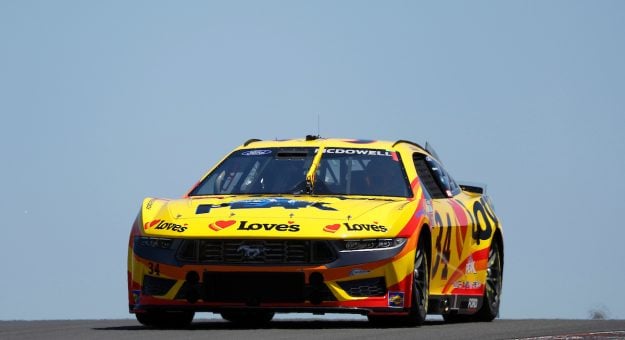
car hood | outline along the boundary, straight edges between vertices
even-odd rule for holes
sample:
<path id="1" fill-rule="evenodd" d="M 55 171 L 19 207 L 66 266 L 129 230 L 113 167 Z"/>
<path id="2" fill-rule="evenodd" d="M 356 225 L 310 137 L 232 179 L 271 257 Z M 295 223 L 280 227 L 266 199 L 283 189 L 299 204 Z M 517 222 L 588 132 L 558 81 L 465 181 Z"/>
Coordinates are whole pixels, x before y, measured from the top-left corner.
<path id="1" fill-rule="evenodd" d="M 142 212 L 143 234 L 151 236 L 253 238 L 316 238 L 320 239 L 345 238 L 374 238 L 395 236 L 415 213 L 416 203 L 408 199 L 359 197 L 355 198 L 320 196 L 280 196 L 273 197 L 261 196 L 227 196 L 219 197 L 188 198 L 173 200 L 146 198 L 143 203 Z"/>

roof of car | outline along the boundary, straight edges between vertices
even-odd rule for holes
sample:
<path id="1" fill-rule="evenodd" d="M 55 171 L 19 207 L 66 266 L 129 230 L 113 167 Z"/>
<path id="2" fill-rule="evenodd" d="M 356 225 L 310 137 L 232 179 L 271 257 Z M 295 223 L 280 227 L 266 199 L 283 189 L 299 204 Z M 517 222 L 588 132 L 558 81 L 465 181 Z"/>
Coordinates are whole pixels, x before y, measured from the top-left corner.
<path id="1" fill-rule="evenodd" d="M 297 139 L 275 140 L 265 140 L 251 139 L 242 144 L 238 149 L 253 149 L 267 147 L 308 147 L 312 146 L 317 147 L 355 148 L 388 149 L 386 150 L 397 149 L 403 147 L 423 152 L 425 148 L 418 144 L 407 140 L 399 140 L 394 142 L 390 141 L 378 140 L 352 139 L 330 138 L 323 138 L 315 136 L 308 136 L 305 138 Z"/>

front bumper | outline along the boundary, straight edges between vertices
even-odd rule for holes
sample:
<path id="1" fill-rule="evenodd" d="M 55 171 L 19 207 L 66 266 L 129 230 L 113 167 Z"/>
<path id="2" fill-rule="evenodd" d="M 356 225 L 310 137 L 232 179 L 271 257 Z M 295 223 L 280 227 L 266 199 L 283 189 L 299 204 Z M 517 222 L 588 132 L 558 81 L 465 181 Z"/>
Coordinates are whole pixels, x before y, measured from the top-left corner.
<path id="1" fill-rule="evenodd" d="M 386 249 L 349 251 L 337 247 L 337 241 L 299 241 L 295 246 L 289 241 L 269 241 L 280 245 L 280 249 L 298 246 L 301 242 L 305 242 L 308 256 L 298 257 L 292 252 L 280 255 L 268 250 L 265 258 L 233 258 L 228 250 L 237 246 L 237 242 L 249 243 L 248 240 L 229 240 L 219 249 L 220 256 L 202 250 L 197 240 L 193 239 L 195 250 L 189 250 L 190 240 L 172 240 L 169 244 L 147 243 L 141 238 L 135 238 L 129 253 L 129 309 L 132 314 L 152 310 L 187 310 L 217 312 L 233 309 L 266 309 L 278 312 L 379 314 L 406 314 L 410 308 L 414 245 L 410 240 L 398 246 Z M 216 249 L 215 245 L 211 244 L 210 249 Z"/>

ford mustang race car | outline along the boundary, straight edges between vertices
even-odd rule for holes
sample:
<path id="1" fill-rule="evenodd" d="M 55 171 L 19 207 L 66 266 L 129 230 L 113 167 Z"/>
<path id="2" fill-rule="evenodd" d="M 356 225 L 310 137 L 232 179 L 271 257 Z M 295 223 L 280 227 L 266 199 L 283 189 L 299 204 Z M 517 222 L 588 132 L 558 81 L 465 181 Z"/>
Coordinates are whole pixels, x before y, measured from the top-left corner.
<path id="1" fill-rule="evenodd" d="M 396 142 L 330 139 L 308 136 L 304 139 L 276 141 L 249 140 L 225 157 L 180 199 L 146 198 L 132 227 L 128 251 L 128 289 L 129 309 L 143 325 L 158 327 L 183 327 L 192 322 L 195 312 L 213 312 L 232 322 L 254 324 L 269 322 L 276 313 L 355 313 L 365 315 L 373 321 L 415 326 L 423 323 L 428 313 L 442 315 L 446 321 L 491 321 L 498 315 L 502 286 L 504 255 L 502 227 L 483 186 L 457 184 L 445 169 L 431 147 L 402 140 Z"/>

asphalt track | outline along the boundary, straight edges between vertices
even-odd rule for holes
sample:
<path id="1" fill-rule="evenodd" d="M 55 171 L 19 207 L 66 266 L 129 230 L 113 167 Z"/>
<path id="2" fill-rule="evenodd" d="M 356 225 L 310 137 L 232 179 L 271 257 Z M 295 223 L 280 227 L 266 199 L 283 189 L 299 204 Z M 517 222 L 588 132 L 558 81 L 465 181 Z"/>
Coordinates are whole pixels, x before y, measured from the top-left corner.
<path id="1" fill-rule="evenodd" d="M 393 339 L 527 339 L 531 338 L 548 339 L 625 339 L 625 320 L 498 320 L 488 323 L 446 324 L 441 321 L 428 321 L 421 327 L 407 328 L 377 328 L 369 324 L 366 320 L 330 319 L 318 319 L 276 320 L 262 328 L 240 328 L 219 319 L 198 319 L 189 328 L 181 330 L 165 330 L 145 328 L 133 320 L 62 320 L 40 321 L 0 321 L 0 339 L 117 339 L 193 339 L 240 339 L 251 340 L 274 339 Z"/>

